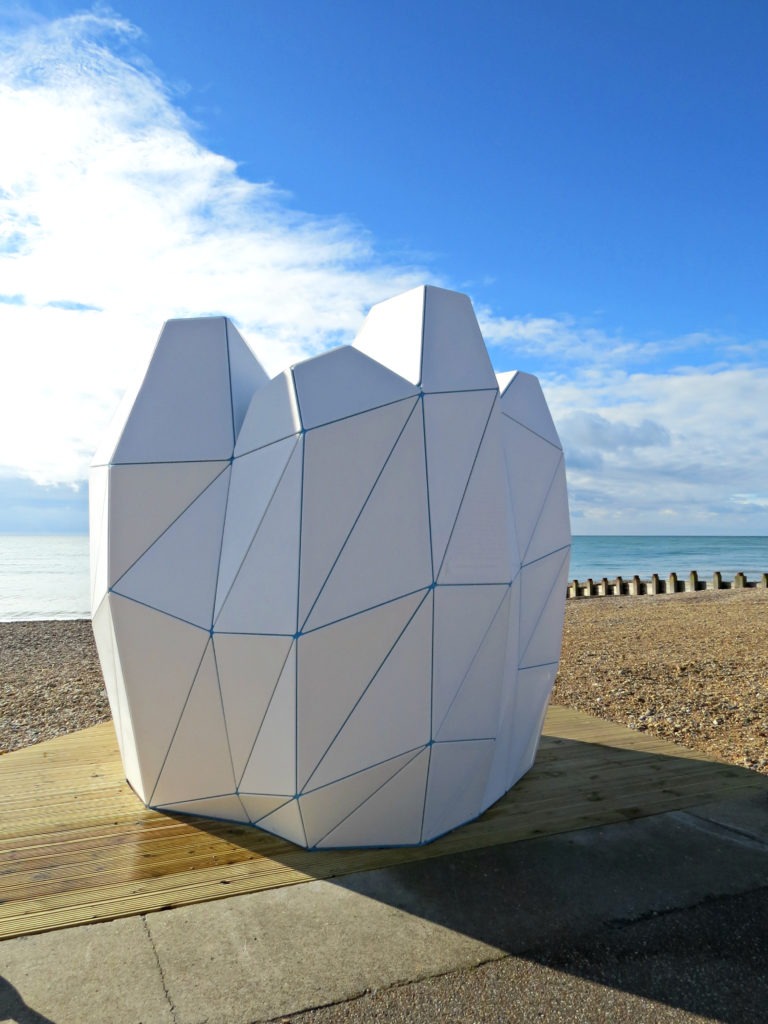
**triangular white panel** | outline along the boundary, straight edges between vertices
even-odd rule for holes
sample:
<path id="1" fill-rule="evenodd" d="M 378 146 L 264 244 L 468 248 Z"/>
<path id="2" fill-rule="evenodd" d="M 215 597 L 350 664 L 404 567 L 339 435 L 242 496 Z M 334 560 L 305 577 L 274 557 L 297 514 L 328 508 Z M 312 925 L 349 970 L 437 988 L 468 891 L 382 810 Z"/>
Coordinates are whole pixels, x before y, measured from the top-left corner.
<path id="1" fill-rule="evenodd" d="M 346 346 L 324 353 L 292 368 L 302 423 L 306 430 L 416 395 L 416 388 L 356 348 Z"/>
<path id="2" fill-rule="evenodd" d="M 296 650 L 294 645 L 289 654 L 259 730 L 248 762 L 238 787 L 243 793 L 269 794 L 296 793 Z"/>
<path id="3" fill-rule="evenodd" d="M 305 441 L 305 470 L 302 497 L 302 519 L 300 601 L 300 621 L 304 621 L 366 501 L 409 416 L 414 410 L 415 399 L 409 399 L 308 432 Z"/>
<path id="4" fill-rule="evenodd" d="M 499 715 L 509 627 L 509 594 L 502 603 L 445 716 L 435 733 L 436 741 L 495 737 L 499 722 Z"/>
<path id="5" fill-rule="evenodd" d="M 426 395 L 424 401 L 424 411 L 430 511 L 432 553 L 434 566 L 440 566 L 480 446 L 495 396 L 493 391 Z"/>
<path id="6" fill-rule="evenodd" d="M 435 594 L 433 693 L 433 728 L 437 729 L 443 721 L 477 654 L 481 647 L 501 605 L 508 593 L 508 586 L 477 586 L 437 587 Z"/>
<path id="7" fill-rule="evenodd" d="M 199 795 L 212 796 L 235 792 L 235 783 L 213 650 L 211 643 L 207 648 L 169 749 L 150 802 L 156 806 L 193 799 Z"/>
<path id="8" fill-rule="evenodd" d="M 520 603 L 521 595 L 520 577 L 518 577 L 510 588 L 507 604 L 508 614 L 508 636 L 499 710 L 493 761 L 489 774 L 484 800 L 484 806 L 489 806 L 502 796 L 508 788 L 507 779 L 514 719 L 514 701 L 518 676 Z"/>
<path id="9" fill-rule="evenodd" d="M 355 846 L 416 845 L 420 840 L 429 753 L 424 751 L 409 762 L 387 783 L 376 792 L 316 845 L 320 848 L 331 848 Z"/>
<path id="10" fill-rule="evenodd" d="M 214 647 L 235 778 L 241 778 L 252 749 L 254 738 L 258 733 L 285 664 L 292 641 L 290 637 L 261 636 L 230 634 L 214 634 Z"/>
<path id="11" fill-rule="evenodd" d="M 135 402 L 144 380 L 143 376 L 131 382 L 124 392 L 104 434 L 100 439 L 91 464 L 91 469 L 106 466 L 112 463 L 115 450 L 125 429 L 126 424 L 133 411 Z"/>
<path id="12" fill-rule="evenodd" d="M 200 495 L 114 586 L 114 592 L 205 628 L 211 626 L 230 470 L 226 470 Z"/>
<path id="13" fill-rule="evenodd" d="M 251 823 L 256 824 L 274 811 L 290 802 L 292 798 L 285 795 L 269 796 L 240 793 L 240 799 Z"/>
<path id="14" fill-rule="evenodd" d="M 520 552 L 524 552 L 528 546 L 562 456 L 560 450 L 502 414 L 500 420 L 512 509 Z"/>
<path id="15" fill-rule="evenodd" d="M 564 458 L 557 469 L 532 537 L 526 550 L 523 554 L 523 562 L 530 562 L 542 557 L 570 543 L 570 525 L 565 472 Z"/>
<path id="16" fill-rule="evenodd" d="M 497 372 L 495 374 L 500 395 L 502 396 L 519 371 L 513 370 L 514 371 Z"/>
<path id="17" fill-rule="evenodd" d="M 89 515 L 91 608 L 95 610 L 101 603 L 108 588 L 108 542 L 109 525 L 108 512 L 109 470 L 106 466 L 92 469 L 89 478 Z"/>
<path id="18" fill-rule="evenodd" d="M 348 716 L 405 628 L 423 596 L 414 594 L 302 636 L 299 641 L 298 666 L 298 750 L 299 788 L 303 788 Z"/>
<path id="19" fill-rule="evenodd" d="M 463 294 L 431 286 L 426 286 L 421 386 L 426 392 L 488 388 L 496 390 L 497 382 L 469 297 Z"/>
<path id="20" fill-rule="evenodd" d="M 557 447 L 561 447 L 559 438 L 540 385 L 536 377 L 528 373 L 516 372 L 502 391 L 501 400 L 502 411 L 524 426 L 544 438 Z"/>
<path id="21" fill-rule="evenodd" d="M 253 395 L 238 435 L 234 453 L 236 457 L 271 444 L 296 434 L 301 430 L 301 425 L 291 371 L 286 370 Z"/>
<path id="22" fill-rule="evenodd" d="M 354 342 L 355 347 L 413 384 L 418 385 L 421 378 L 422 337 L 424 317 L 425 286 L 421 286 L 372 306 Z"/>
<path id="23" fill-rule="evenodd" d="M 555 665 L 520 670 L 515 697 L 513 727 L 509 746 L 507 779 L 505 788 L 509 788 L 531 767 L 534 761 L 550 695 L 557 669 Z"/>
<path id="24" fill-rule="evenodd" d="M 299 558 L 300 502 L 302 472 L 302 446 L 298 443 L 260 523 L 239 570 L 226 594 L 222 594 L 220 610 L 215 619 L 216 632 L 240 632 L 292 634 L 296 631 Z M 264 453 L 256 453 L 242 460 L 260 457 Z"/>
<path id="25" fill-rule="evenodd" d="M 343 777 L 359 769 L 363 757 L 368 764 L 374 764 L 426 744 L 430 739 L 432 632 L 432 593 L 426 596 L 347 719 L 343 723 L 339 733 L 308 782 L 314 788 Z"/>
<path id="26" fill-rule="evenodd" d="M 209 637 L 208 632 L 129 600 L 113 594 L 109 599 L 123 676 L 132 685 L 127 692 L 128 708 L 132 722 L 140 771 L 138 776 L 126 773 L 129 782 L 146 803 L 149 799 L 202 659 Z"/>
<path id="27" fill-rule="evenodd" d="M 135 774 L 137 769 L 135 749 L 132 735 L 129 731 L 129 743 L 124 739 L 123 730 L 130 725 L 130 716 L 127 711 L 123 677 L 118 654 L 117 642 L 115 637 L 110 606 L 108 597 L 101 603 L 92 616 L 92 627 L 119 748 L 124 762 L 130 761 Z"/>
<path id="28" fill-rule="evenodd" d="M 112 461 L 117 463 L 220 460 L 231 457 L 234 445 L 229 365 L 225 318 L 216 317 L 179 321 L 168 321 L 160 337 L 145 377 L 114 453 Z"/>
<path id="29" fill-rule="evenodd" d="M 498 429 L 498 409 L 491 413 L 489 425 L 477 456 L 438 576 L 439 583 L 490 583 L 511 581 L 517 570 L 519 559 L 515 536 L 511 528 L 512 520 L 508 486 L 501 470 L 503 460 Z"/>
<path id="30" fill-rule="evenodd" d="M 402 768 L 418 754 L 412 751 L 355 773 L 345 778 L 302 795 L 299 800 L 308 846 L 314 846 L 330 831 L 339 824 L 367 799 L 372 796 Z"/>
<path id="31" fill-rule="evenodd" d="M 234 460 L 232 468 L 217 586 L 215 616 L 219 613 L 254 538 L 282 480 L 291 457 L 298 443 L 297 438 L 291 437 Z M 296 519 L 299 510 L 292 509 L 292 519 Z"/>
<path id="32" fill-rule="evenodd" d="M 297 800 L 293 799 L 289 802 L 259 821 L 258 826 L 287 840 L 297 845 L 306 846 L 307 841 Z"/>
<path id="33" fill-rule="evenodd" d="M 248 346 L 232 323 L 225 319 L 228 348 L 232 413 L 234 435 L 236 438 L 254 393 L 265 388 L 269 382 L 269 378 Z"/>
<path id="34" fill-rule="evenodd" d="M 569 548 L 548 557 L 523 568 L 521 576 L 525 598 L 521 612 L 520 647 L 520 667 L 528 667 L 557 662 L 560 652 L 569 560 Z"/>
<path id="35" fill-rule="evenodd" d="M 113 466 L 110 478 L 110 499 L 122 514 L 112 523 L 109 541 L 109 586 L 114 585 L 135 562 L 221 473 L 228 464 L 225 460 L 212 462 L 156 463 Z"/>
<path id="36" fill-rule="evenodd" d="M 416 409 L 407 424 L 310 615 L 305 628 L 310 629 L 427 586 L 432 582 L 422 421 Z"/>
<path id="37" fill-rule="evenodd" d="M 178 813 L 192 815 L 220 820 L 249 823 L 250 819 L 237 795 L 226 795 L 215 797 L 205 798 L 173 804 L 163 805 L 163 810 L 173 813 Z"/>
<path id="38" fill-rule="evenodd" d="M 452 743 L 436 743 L 432 746 L 424 818 L 422 841 L 426 842 L 438 837 L 448 830 L 477 817 L 484 810 L 482 801 L 488 773 L 493 756 L 494 742 L 490 740 Z"/>

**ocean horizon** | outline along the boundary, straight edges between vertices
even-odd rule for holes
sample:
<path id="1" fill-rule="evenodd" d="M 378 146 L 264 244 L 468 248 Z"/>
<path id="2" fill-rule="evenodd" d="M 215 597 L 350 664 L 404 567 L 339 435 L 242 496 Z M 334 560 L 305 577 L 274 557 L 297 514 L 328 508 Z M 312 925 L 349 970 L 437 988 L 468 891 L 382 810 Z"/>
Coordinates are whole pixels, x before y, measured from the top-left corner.
<path id="1" fill-rule="evenodd" d="M 647 580 L 654 572 L 664 578 L 672 571 L 683 577 L 695 569 L 704 580 L 719 570 L 725 579 L 732 579 L 737 572 L 744 572 L 749 580 L 768 572 L 768 536 L 675 536 L 653 535 L 593 536 L 573 535 L 569 578 L 579 580 L 638 576 Z M 90 618 L 88 535 L 72 534 L 42 535 L 0 534 L 0 621 Z"/>

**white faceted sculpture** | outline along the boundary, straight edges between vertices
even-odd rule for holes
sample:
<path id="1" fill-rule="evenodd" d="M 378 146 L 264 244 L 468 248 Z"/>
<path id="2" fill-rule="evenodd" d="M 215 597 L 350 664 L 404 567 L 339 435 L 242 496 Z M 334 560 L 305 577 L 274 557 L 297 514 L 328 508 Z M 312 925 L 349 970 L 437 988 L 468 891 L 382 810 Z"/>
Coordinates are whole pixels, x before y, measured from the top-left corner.
<path id="1" fill-rule="evenodd" d="M 231 323 L 221 317 L 167 322 L 134 403 L 125 405 L 91 470 L 91 520 L 93 625 L 127 779 L 144 802 L 155 808 L 250 823 L 306 847 L 336 847 L 422 844 L 477 816 L 531 767 L 559 657 L 570 541 L 563 453 L 538 381 L 524 372 L 505 375 L 501 392 L 467 296 L 423 286 L 373 307 L 354 343 L 295 365 L 270 381 Z"/>

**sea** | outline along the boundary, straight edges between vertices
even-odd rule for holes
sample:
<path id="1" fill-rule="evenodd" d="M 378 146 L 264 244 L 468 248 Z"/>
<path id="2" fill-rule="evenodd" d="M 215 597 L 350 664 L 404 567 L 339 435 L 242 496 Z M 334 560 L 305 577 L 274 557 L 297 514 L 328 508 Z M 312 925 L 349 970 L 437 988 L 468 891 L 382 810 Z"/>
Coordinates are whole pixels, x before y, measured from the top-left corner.
<path id="1" fill-rule="evenodd" d="M 683 577 L 695 569 L 701 578 L 711 577 L 713 571 L 720 571 L 724 579 L 732 579 L 736 572 L 744 572 L 750 581 L 768 570 L 768 536 L 573 536 L 569 579 L 594 579 L 638 576 L 647 580 L 654 572 L 665 578 L 672 571 Z M 90 616 L 88 536 L 78 535 L 0 535 L 0 621 L 86 618 Z"/>

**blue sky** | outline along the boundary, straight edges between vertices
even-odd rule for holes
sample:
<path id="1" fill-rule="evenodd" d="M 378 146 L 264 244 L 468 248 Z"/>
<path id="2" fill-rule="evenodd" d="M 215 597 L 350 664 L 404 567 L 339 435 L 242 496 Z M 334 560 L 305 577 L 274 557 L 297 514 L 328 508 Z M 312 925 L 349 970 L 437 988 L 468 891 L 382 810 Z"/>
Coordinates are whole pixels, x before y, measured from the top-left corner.
<path id="1" fill-rule="evenodd" d="M 352 339 L 370 304 L 424 280 L 465 291 L 472 297 L 497 370 L 522 369 L 540 376 L 566 450 L 574 533 L 768 533 L 768 292 L 766 288 L 768 132 L 768 6 L 753 0 L 629 2 L 618 0 L 388 3 L 137 0 L 95 9 L 56 0 L 19 5 L 0 2 L 0 347 L 0 529 L 86 529 L 84 482 L 90 456 L 125 387 L 140 372 L 163 321 L 171 316 L 221 312 L 233 317 L 271 374 L 303 356 Z"/>

